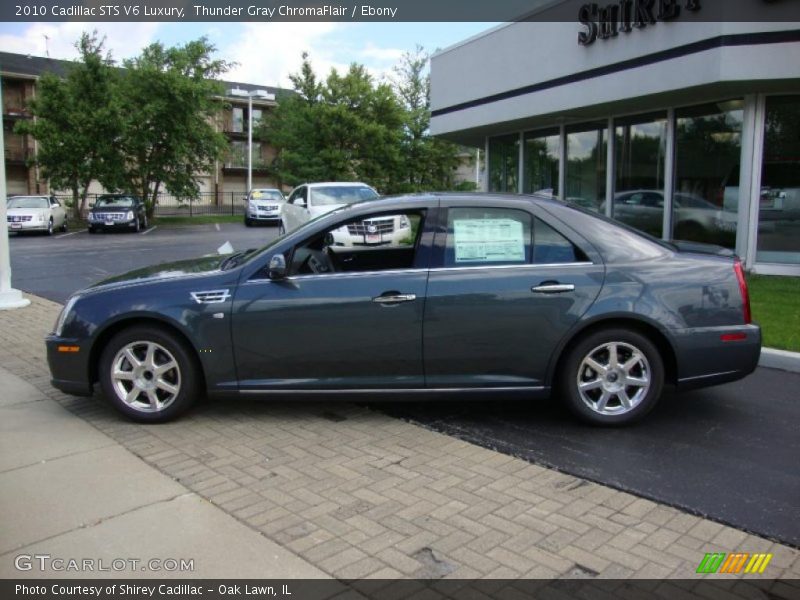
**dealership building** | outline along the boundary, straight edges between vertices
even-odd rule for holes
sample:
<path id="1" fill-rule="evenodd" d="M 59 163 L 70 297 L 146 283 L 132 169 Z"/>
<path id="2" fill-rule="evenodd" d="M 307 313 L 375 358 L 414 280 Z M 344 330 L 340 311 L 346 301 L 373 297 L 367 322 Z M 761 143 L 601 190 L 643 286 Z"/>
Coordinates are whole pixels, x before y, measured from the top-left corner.
<path id="1" fill-rule="evenodd" d="M 575 3 L 574 21 L 529 21 L 504 24 L 435 54 L 431 64 L 432 134 L 486 151 L 484 186 L 487 191 L 548 194 L 605 214 L 664 239 L 681 239 L 718 244 L 734 249 L 750 269 L 758 273 L 800 275 L 800 22 L 771 20 L 766 22 L 702 22 L 698 2 L 663 2 L 672 13 L 630 14 L 633 3 L 621 2 L 599 9 L 597 4 Z M 763 11 L 780 10 L 793 3 L 761 2 Z"/>

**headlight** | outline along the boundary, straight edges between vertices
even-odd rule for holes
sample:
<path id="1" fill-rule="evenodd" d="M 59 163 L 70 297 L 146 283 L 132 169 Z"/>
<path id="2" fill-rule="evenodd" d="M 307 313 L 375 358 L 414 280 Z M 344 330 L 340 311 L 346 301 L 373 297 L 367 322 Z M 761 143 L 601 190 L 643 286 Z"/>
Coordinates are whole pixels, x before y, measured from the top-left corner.
<path id="1" fill-rule="evenodd" d="M 407 216 L 405 215 L 401 215 L 400 217 L 399 224 L 399 228 L 404 229 L 409 228 L 411 227 L 410 222 Z"/>
<path id="2" fill-rule="evenodd" d="M 88 221 L 93 221 L 95 220 L 95 216 L 94 213 L 90 212 L 88 214 Z"/>
<path id="3" fill-rule="evenodd" d="M 132 220 L 134 219 L 134 215 L 133 211 L 128 211 L 126 214 L 126 219 L 128 220 Z"/>
<path id="4" fill-rule="evenodd" d="M 58 317 L 54 330 L 54 334 L 59 337 L 62 335 L 62 331 L 67 319 L 75 304 L 80 297 L 79 295 L 73 295 L 68 300 Z"/>

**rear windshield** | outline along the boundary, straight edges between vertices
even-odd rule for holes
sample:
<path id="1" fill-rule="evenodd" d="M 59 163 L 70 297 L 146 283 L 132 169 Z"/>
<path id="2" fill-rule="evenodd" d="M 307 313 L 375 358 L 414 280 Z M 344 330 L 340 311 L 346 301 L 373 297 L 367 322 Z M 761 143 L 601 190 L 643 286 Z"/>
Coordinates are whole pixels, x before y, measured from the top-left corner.
<path id="1" fill-rule="evenodd" d="M 655 258 L 664 254 L 666 250 L 676 250 L 670 244 L 598 213 L 588 211 L 578 205 L 556 202 L 543 202 L 540 206 L 582 234 L 597 247 L 606 262 L 628 262 Z"/>
<path id="2" fill-rule="evenodd" d="M 108 208 L 128 208 L 134 205 L 134 199 L 130 197 L 100 197 L 94 206 Z"/>
<path id="3" fill-rule="evenodd" d="M 315 206 L 326 205 L 332 205 L 351 204 L 362 201 L 377 198 L 378 194 L 373 190 L 366 186 L 332 186 L 330 187 L 319 187 L 311 189 L 311 204 Z"/>
<path id="4" fill-rule="evenodd" d="M 47 198 L 37 197 L 15 197 L 17 198 L 12 198 L 7 201 L 7 208 L 26 209 L 30 209 L 49 208 L 49 201 Z"/>

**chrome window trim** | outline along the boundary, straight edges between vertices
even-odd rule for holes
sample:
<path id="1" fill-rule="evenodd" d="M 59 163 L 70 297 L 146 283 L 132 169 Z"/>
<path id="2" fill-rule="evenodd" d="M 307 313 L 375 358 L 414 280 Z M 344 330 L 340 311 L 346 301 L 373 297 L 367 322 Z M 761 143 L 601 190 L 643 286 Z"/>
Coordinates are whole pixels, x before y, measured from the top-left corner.
<path id="1" fill-rule="evenodd" d="M 481 265 L 458 267 L 446 267 L 387 270 L 355 272 L 345 272 L 322 274 L 308 274 L 291 276 L 279 281 L 286 281 L 307 280 L 323 278 L 337 278 L 360 277 L 383 274 L 388 274 L 429 273 L 483 270 L 512 269 L 537 269 L 542 268 L 547 269 L 569 267 L 579 267 L 596 266 L 591 260 L 582 262 L 562 263 L 525 264 L 515 265 Z M 267 282 L 276 284 L 276 281 L 265 278 L 251 279 L 244 284 Z"/>

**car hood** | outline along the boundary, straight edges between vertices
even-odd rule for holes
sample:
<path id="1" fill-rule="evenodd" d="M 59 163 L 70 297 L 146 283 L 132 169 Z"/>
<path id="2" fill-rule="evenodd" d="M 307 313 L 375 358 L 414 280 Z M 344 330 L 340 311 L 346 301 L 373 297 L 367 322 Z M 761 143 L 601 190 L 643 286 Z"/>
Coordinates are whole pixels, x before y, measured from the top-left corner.
<path id="1" fill-rule="evenodd" d="M 331 204 L 327 205 L 311 206 L 309 211 L 311 218 L 314 218 L 331 212 L 341 208 L 347 206 L 346 202 L 341 204 Z"/>
<path id="2" fill-rule="evenodd" d="M 49 209 L 45 208 L 7 208 L 7 215 L 10 216 L 38 215 L 39 214 L 47 213 Z"/>
<path id="3" fill-rule="evenodd" d="M 93 290 L 106 289 L 134 284 L 181 278 L 206 273 L 211 273 L 219 270 L 222 263 L 229 255 L 214 255 L 205 257 L 160 264 L 135 270 L 100 281 L 88 289 Z"/>

